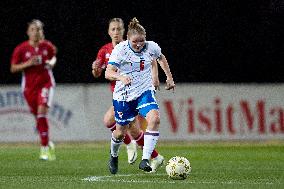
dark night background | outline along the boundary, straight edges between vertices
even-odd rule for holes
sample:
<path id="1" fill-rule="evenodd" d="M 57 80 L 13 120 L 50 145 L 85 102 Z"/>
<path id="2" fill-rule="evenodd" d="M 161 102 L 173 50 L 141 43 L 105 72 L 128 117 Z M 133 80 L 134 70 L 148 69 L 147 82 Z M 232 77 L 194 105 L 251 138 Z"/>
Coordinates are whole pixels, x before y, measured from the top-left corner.
<path id="1" fill-rule="evenodd" d="M 34 18 L 44 21 L 46 38 L 54 43 L 58 49 L 58 60 L 57 65 L 54 69 L 54 75 L 57 83 L 81 83 L 106 82 L 104 78 L 95 81 L 91 74 L 91 65 L 96 56 L 98 50 L 101 46 L 110 41 L 107 31 L 108 20 L 113 17 L 121 17 L 125 22 L 126 28 L 131 18 L 136 16 L 147 32 L 147 39 L 157 42 L 161 47 L 169 62 L 172 72 L 177 83 L 185 82 L 236 83 L 267 83 L 284 82 L 284 70 L 282 65 L 283 59 L 284 6 L 284 0 L 181 0 L 177 1 L 169 0 L 122 0 L 118 1 L 106 0 L 22 0 L 13 1 L 3 0 L 0 6 L 0 39 L 1 43 L 0 50 L 0 83 L 5 84 L 20 83 L 20 74 L 12 75 L 9 71 L 11 54 L 16 45 L 27 39 L 26 34 L 27 23 Z M 165 79 L 161 71 L 161 82 Z"/>

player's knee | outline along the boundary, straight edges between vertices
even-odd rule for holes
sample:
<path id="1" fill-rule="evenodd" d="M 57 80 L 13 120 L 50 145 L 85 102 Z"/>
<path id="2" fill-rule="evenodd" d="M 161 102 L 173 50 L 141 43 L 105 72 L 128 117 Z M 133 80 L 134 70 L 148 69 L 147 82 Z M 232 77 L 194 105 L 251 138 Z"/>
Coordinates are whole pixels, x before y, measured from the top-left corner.
<path id="1" fill-rule="evenodd" d="M 140 130 L 138 127 L 137 129 L 133 129 L 129 130 L 129 134 L 134 138 L 137 138 L 140 134 Z"/>
<path id="2" fill-rule="evenodd" d="M 113 126 L 115 123 L 115 121 L 108 116 L 104 116 L 103 122 L 106 127 L 109 128 L 113 127 Z"/>
<path id="3" fill-rule="evenodd" d="M 152 121 L 154 125 L 159 125 L 160 123 L 160 118 L 157 114 L 156 117 L 155 115 Z"/>
<path id="4" fill-rule="evenodd" d="M 123 140 L 125 136 L 125 134 L 121 132 L 117 132 L 116 138 L 119 140 Z"/>
<path id="5" fill-rule="evenodd" d="M 160 116 L 158 114 L 154 114 L 150 116 L 149 116 L 147 120 L 148 124 L 148 126 L 150 126 L 154 128 L 158 127 L 160 123 Z"/>

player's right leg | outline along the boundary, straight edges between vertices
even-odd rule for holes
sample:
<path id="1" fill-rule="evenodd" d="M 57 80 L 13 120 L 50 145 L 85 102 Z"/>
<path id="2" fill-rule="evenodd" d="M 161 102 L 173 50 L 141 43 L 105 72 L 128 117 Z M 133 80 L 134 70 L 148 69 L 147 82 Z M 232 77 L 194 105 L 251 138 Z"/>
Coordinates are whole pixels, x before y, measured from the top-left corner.
<path id="1" fill-rule="evenodd" d="M 116 174 L 118 170 L 118 157 L 120 146 L 123 141 L 124 138 L 127 131 L 127 124 L 126 126 L 122 126 L 118 124 L 117 124 L 115 129 L 112 134 L 111 141 L 110 157 L 109 164 L 109 169 L 112 174 Z"/>
<path id="2" fill-rule="evenodd" d="M 35 92 L 33 91 L 27 91 L 27 89 L 24 93 L 25 98 L 29 106 L 31 112 L 34 116 L 36 121 L 36 126 L 39 136 L 41 145 L 40 150 L 40 154 L 39 159 L 44 160 L 55 160 L 55 156 L 54 152 L 55 152 L 53 143 L 49 142 L 48 127 L 49 129 L 47 118 L 49 102 L 51 102 L 47 99 L 52 99 L 52 94 L 49 94 L 50 90 L 44 88 Z M 44 91 L 45 95 L 42 94 Z"/>
<path id="3" fill-rule="evenodd" d="M 134 140 L 132 141 L 128 133 L 126 133 L 123 141 L 126 145 L 127 150 L 128 162 L 129 164 L 133 164 L 136 161 L 137 157 L 137 146 L 135 141 Z M 114 108 L 112 105 L 107 111 L 105 114 L 104 119 L 103 121 L 105 126 L 111 130 L 112 133 L 114 131 L 116 127 L 115 126 L 114 112 Z"/>
<path id="4" fill-rule="evenodd" d="M 104 125 L 113 132 L 115 130 L 116 126 L 116 125 L 114 117 L 114 107 L 112 106 L 110 107 L 109 108 L 105 114 L 103 120 Z"/>
<path id="5" fill-rule="evenodd" d="M 109 169 L 112 174 L 116 174 L 118 170 L 118 154 L 120 146 L 127 132 L 128 127 L 130 123 L 134 121 L 135 117 L 137 114 L 135 103 L 135 100 L 134 102 L 130 102 L 120 101 L 113 100 L 114 112 L 115 112 L 116 128 L 113 132 L 111 140 L 111 147 L 110 154 L 111 152 L 109 163 Z"/>

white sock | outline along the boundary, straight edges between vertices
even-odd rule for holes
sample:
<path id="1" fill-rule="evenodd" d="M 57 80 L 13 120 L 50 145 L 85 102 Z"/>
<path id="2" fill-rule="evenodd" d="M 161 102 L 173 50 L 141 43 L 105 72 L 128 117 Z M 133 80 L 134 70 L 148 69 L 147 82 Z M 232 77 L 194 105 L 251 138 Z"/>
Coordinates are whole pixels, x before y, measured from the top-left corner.
<path id="1" fill-rule="evenodd" d="M 153 151 L 154 150 L 158 140 L 159 136 L 159 131 L 152 131 L 146 130 L 146 132 L 144 134 L 144 139 L 143 154 L 142 159 L 147 159 L 149 160 Z"/>
<path id="2" fill-rule="evenodd" d="M 123 141 L 124 140 L 120 140 L 115 138 L 114 137 L 112 133 L 111 144 L 111 154 L 113 157 L 117 157 L 119 152 L 120 147 Z"/>
<path id="3" fill-rule="evenodd" d="M 47 152 L 49 149 L 49 147 L 47 146 L 41 146 L 41 151 Z"/>

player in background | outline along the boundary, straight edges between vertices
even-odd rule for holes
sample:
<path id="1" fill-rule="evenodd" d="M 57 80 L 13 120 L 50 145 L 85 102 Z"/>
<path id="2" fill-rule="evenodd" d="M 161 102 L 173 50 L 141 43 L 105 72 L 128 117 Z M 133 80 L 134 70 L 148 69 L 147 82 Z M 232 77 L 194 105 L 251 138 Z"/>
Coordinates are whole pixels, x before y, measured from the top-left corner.
<path id="1" fill-rule="evenodd" d="M 105 45 L 99 50 L 96 60 L 92 63 L 92 73 L 95 78 L 101 77 L 102 71 L 106 68 L 108 61 L 109 57 L 114 47 L 119 43 L 123 41 L 124 28 L 124 24 L 122 18 L 114 18 L 109 21 L 108 33 L 112 41 L 112 42 Z M 128 159 L 128 163 L 132 164 L 136 161 L 137 157 L 136 143 L 138 146 L 143 147 L 144 141 L 144 132 L 137 126 L 141 125 L 142 118 L 137 118 L 135 126 L 134 126 L 129 129 L 129 133 L 136 142 L 135 142 L 131 142 L 131 138 L 127 132 L 123 141 L 127 146 Z M 112 105 L 105 114 L 104 119 L 104 125 L 108 128 L 113 132 L 115 128 L 114 109 Z M 151 155 L 152 158 L 151 165 L 153 168 L 153 173 L 162 165 L 164 160 L 163 156 L 159 155 L 155 149 Z M 152 69 L 154 70 L 152 76 L 154 85 L 157 86 L 159 85 L 157 62 L 155 60 Z M 112 80 L 111 85 L 111 91 L 113 92 L 116 82 Z"/>
<path id="2" fill-rule="evenodd" d="M 52 71 L 52 69 L 55 65 L 56 61 L 56 47 L 49 41 L 44 39 L 43 24 L 40 20 L 35 19 L 28 23 L 27 32 L 28 40 L 21 43 L 14 49 L 11 60 L 11 65 L 10 69 L 11 73 L 22 72 L 22 91 L 32 114 L 34 115 L 36 122 L 36 126 L 40 139 L 41 146 L 39 159 L 43 160 L 47 160 L 51 161 L 56 159 L 54 144 L 49 139 L 48 110 L 51 104 L 54 92 L 55 82 Z"/>
<path id="3" fill-rule="evenodd" d="M 154 91 L 155 89 L 152 80 L 152 73 L 151 69 L 153 60 L 157 59 L 167 77 L 166 84 L 166 90 L 175 89 L 175 84 L 167 61 L 165 57 L 161 52 L 161 49 L 158 44 L 152 41 L 146 41 L 146 31 L 136 18 L 133 18 L 128 26 L 127 41 L 122 42 L 115 46 L 109 59 L 105 74 L 105 78 L 116 82 L 115 88 L 113 94 L 113 104 L 115 113 L 116 129 L 112 134 L 109 167 L 110 172 L 114 174 L 118 172 L 118 157 L 119 149 L 125 135 L 126 135 L 128 127 L 132 127 L 135 121 L 135 117 L 139 114 L 146 118 L 147 124 L 147 128 L 144 137 L 143 155 L 142 160 L 139 165 L 140 169 L 147 172 L 151 172 L 152 168 L 149 163 L 150 158 L 159 138 L 159 127 L 160 121 L 159 108 L 155 98 Z"/>

